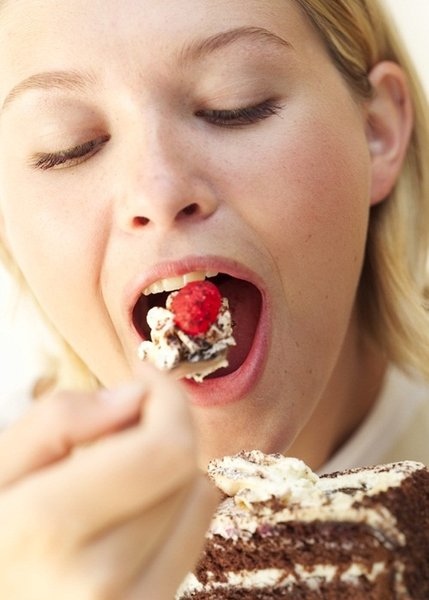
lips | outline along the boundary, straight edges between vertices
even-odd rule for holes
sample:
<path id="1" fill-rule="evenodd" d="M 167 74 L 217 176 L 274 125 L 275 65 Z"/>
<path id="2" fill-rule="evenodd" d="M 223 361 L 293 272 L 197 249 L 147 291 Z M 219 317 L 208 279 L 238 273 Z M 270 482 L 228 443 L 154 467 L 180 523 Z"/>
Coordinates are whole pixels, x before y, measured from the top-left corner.
<path id="1" fill-rule="evenodd" d="M 242 366 L 248 356 L 254 340 L 261 314 L 262 306 L 262 295 L 257 285 L 248 280 L 223 272 L 216 274 L 215 270 L 211 268 L 193 271 L 171 276 L 153 281 L 144 287 L 132 311 L 132 321 L 135 329 L 142 340 L 150 339 L 150 331 L 146 321 L 147 311 L 154 306 L 165 306 L 166 298 L 171 291 L 182 288 L 188 281 L 203 280 L 206 276 L 217 285 L 222 295 L 228 299 L 234 325 L 234 335 L 237 345 L 229 351 L 228 356 L 229 366 L 218 370 L 208 378 L 218 379 L 234 372 Z"/>

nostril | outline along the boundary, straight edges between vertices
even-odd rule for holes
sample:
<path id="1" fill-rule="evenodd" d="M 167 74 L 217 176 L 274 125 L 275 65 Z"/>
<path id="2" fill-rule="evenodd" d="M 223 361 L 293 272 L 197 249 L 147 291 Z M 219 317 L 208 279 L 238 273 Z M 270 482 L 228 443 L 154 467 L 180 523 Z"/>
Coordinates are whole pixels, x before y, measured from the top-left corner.
<path id="1" fill-rule="evenodd" d="M 145 217 L 141 216 L 134 217 L 133 224 L 135 227 L 139 227 L 147 225 L 149 223 L 149 219 Z"/>
<path id="2" fill-rule="evenodd" d="M 182 209 L 179 214 L 179 217 L 183 215 L 184 216 L 191 216 L 198 212 L 198 204 L 196 203 L 191 203 Z"/>

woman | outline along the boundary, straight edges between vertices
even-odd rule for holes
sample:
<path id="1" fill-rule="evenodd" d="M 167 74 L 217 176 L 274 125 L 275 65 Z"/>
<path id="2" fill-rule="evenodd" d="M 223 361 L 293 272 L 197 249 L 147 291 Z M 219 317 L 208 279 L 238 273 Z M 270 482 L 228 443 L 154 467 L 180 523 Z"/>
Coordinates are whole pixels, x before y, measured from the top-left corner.
<path id="1" fill-rule="evenodd" d="M 100 392 L 64 393 L 33 408 L 29 416 L 3 435 L 3 455 L 10 472 L 3 485 L 14 501 L 1 511 L 9 526 L 4 548 L 21 571 L 24 559 L 42 592 L 49 584 L 58 597 L 167 597 L 189 563 L 175 561 L 176 575 L 166 590 L 163 572 L 178 539 L 163 527 L 187 527 L 185 492 L 199 509 L 192 560 L 209 510 L 203 510 L 201 485 L 192 462 L 192 432 L 169 412 L 182 411 L 182 391 L 188 399 L 202 468 L 209 458 L 251 447 L 298 456 L 318 470 L 332 464 L 376 409 L 390 363 L 427 375 L 427 317 L 423 307 L 427 245 L 428 179 L 423 167 L 429 156 L 424 106 L 407 61 L 375 2 L 298 0 L 182 1 L 69 1 L 66 9 L 51 0 L 5 4 L 1 12 L 1 56 L 0 204 L 4 250 L 50 321 L 88 374 L 87 382 L 111 390 L 137 379 L 146 388 L 119 388 L 120 401 L 100 409 Z M 165 300 L 152 289 L 171 289 L 173 279 L 197 272 L 212 276 L 233 306 L 237 349 L 230 354 L 230 367 L 201 384 L 185 381 L 178 385 L 142 365 L 135 350 L 146 333 L 145 316 L 148 308 Z M 56 388 L 77 387 L 78 376 L 63 362 L 56 378 Z M 28 582 L 11 576 L 5 582 L 17 597 L 28 597 Z M 176 477 L 165 506 L 170 518 L 150 514 L 149 505 L 157 512 L 173 471 Z M 26 534 L 40 541 L 24 555 L 18 543 Z M 179 469 L 165 447 L 176 434 Z M 159 454 L 156 476 L 138 478 Z M 64 497 L 65 481 L 79 499 L 74 508 Z M 17 535 L 16 508 L 25 514 L 23 533 Z M 396 430 L 383 453 L 392 451 L 403 431 Z M 155 532 L 153 542 L 145 538 L 148 519 Z M 109 508 L 101 519 L 96 508 L 105 501 Z M 32 503 L 40 526 L 35 531 Z M 114 483 L 125 463 L 126 475 Z M 59 550 L 57 535 L 66 540 Z"/>

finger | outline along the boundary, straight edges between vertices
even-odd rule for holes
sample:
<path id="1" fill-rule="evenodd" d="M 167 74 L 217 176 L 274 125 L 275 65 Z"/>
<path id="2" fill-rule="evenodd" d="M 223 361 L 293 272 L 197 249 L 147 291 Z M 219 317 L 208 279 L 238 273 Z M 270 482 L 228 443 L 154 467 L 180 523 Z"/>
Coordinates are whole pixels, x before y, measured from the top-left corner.
<path id="1" fill-rule="evenodd" d="M 219 499 L 216 489 L 200 474 L 195 480 L 176 493 L 169 496 L 143 514 L 90 543 L 80 556 L 97 581 L 97 589 L 103 594 L 107 587 L 111 597 L 132 600 L 140 600 L 144 598 L 155 598 L 159 600 L 170 600 L 188 572 L 193 568 L 202 548 L 204 535 Z"/>
<path id="2" fill-rule="evenodd" d="M 145 413 L 141 423 L 101 440 L 97 444 L 85 447 L 65 461 L 53 465 L 20 485 L 21 491 L 23 486 L 31 486 L 25 492 L 33 495 L 33 513 L 43 519 L 48 513 L 50 521 L 57 518 L 59 528 L 65 522 L 73 520 L 73 535 L 83 538 L 137 515 L 184 485 L 192 479 L 197 471 L 196 456 L 192 426 L 184 395 L 180 386 L 173 379 L 149 369 L 146 381 Z"/>
<path id="3" fill-rule="evenodd" d="M 171 600 L 188 573 L 193 570 L 202 551 L 205 539 L 205 533 L 209 526 L 213 514 L 220 500 L 218 492 L 210 482 L 201 476 L 196 479 L 192 486 L 191 492 L 187 494 L 182 503 L 172 516 L 169 527 L 165 529 L 164 536 L 158 538 L 158 550 L 154 552 L 149 563 L 145 564 L 134 584 L 131 593 L 127 596 L 127 600 L 139 600 L 143 598 L 157 598 L 157 600 Z M 168 578 L 164 574 L 168 572 Z"/>
<path id="4" fill-rule="evenodd" d="M 35 471 L 67 456 L 75 446 L 92 441 L 108 433 L 125 427 L 139 418 L 142 403 L 144 398 L 145 388 L 143 383 L 136 383 L 110 392 L 86 393 L 62 392 L 32 406 L 22 418 L 0 435 L 0 463 L 2 467 L 0 474 L 0 488 Z"/>

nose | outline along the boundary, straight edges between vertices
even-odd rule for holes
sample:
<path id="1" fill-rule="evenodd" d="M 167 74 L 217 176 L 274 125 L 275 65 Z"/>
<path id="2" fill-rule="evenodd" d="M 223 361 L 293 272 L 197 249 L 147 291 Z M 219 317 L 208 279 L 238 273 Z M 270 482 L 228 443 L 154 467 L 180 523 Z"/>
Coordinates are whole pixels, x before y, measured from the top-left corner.
<path id="1" fill-rule="evenodd" d="M 117 217 L 120 228 L 128 232 L 135 232 L 150 227 L 165 230 L 192 222 L 197 222 L 205 219 L 215 212 L 218 204 L 215 192 L 204 167 L 204 162 L 196 149 L 189 148 L 185 149 L 183 142 L 167 130 L 158 129 L 143 141 L 136 144 L 135 152 L 128 153 L 125 160 L 123 192 L 119 195 L 117 205 Z"/>

